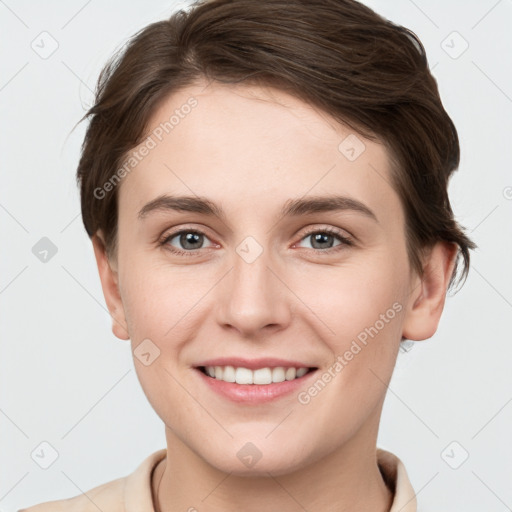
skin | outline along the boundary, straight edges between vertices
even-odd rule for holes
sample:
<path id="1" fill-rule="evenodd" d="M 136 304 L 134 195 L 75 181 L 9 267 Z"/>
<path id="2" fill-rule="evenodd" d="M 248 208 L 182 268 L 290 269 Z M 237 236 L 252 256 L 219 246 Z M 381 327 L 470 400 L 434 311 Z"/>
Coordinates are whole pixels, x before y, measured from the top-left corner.
<path id="1" fill-rule="evenodd" d="M 387 384 L 391 378 L 401 339 L 422 340 L 436 333 L 456 255 L 454 246 L 439 242 L 424 257 L 425 276 L 421 278 L 411 270 L 406 250 L 404 214 L 398 194 L 390 187 L 390 164 L 385 146 L 362 138 L 366 150 L 354 161 L 349 161 L 337 147 L 352 130 L 298 99 L 278 90 L 246 85 L 224 85 L 216 83 L 192 85 L 168 97 L 153 114 L 149 128 L 156 127 L 193 96 L 199 103 L 124 179 L 119 190 L 118 254 L 110 261 L 105 254 L 101 231 L 92 239 L 106 302 L 113 319 L 113 333 L 121 339 L 131 339 L 132 351 L 146 338 L 160 349 L 160 356 L 147 367 L 134 357 L 136 372 L 147 398 L 165 425 L 168 457 L 157 467 L 151 483 L 158 509 L 164 511 L 210 511 L 259 510 L 388 511 L 393 498 L 377 467 L 376 440 Z M 237 404 L 215 394 L 203 383 L 192 366 L 206 359 L 227 356 L 254 358 L 266 356 L 303 361 L 325 373 L 337 355 L 344 354 L 358 334 L 374 324 L 396 302 L 403 307 L 308 405 L 299 403 L 295 393 L 271 403 L 257 405 Z M 374 212 L 377 221 L 357 211 L 333 211 L 283 218 L 278 214 L 288 199 L 329 195 L 335 192 L 359 200 Z M 139 219 L 138 212 L 145 204 L 162 194 L 203 196 L 225 209 L 226 220 L 194 212 L 158 211 Z M 168 247 L 189 251 L 177 235 L 160 246 L 157 241 L 181 229 L 201 230 L 206 236 L 195 243 L 195 255 L 174 255 Z M 235 250 L 248 235 L 254 238 L 264 251 L 253 263 L 247 263 Z M 236 453 L 249 441 L 261 451 L 261 458 L 251 469 L 242 464 Z M 308 230 L 319 232 L 328 227 L 353 240 L 353 246 L 346 245 L 334 236 L 318 246 Z"/>

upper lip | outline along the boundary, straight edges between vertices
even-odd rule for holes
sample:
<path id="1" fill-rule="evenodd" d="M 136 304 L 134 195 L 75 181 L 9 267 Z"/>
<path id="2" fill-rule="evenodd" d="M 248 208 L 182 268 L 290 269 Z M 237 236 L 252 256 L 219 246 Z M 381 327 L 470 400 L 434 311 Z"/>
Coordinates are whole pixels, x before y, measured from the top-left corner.
<path id="1" fill-rule="evenodd" d="M 277 367 L 283 367 L 288 368 L 292 367 L 299 368 L 311 368 L 314 366 L 297 361 L 266 357 L 268 358 L 249 359 L 234 357 L 223 357 L 206 360 L 194 366 L 196 367 L 219 366 L 226 366 L 241 367 L 253 370 L 268 367 L 272 368 Z"/>

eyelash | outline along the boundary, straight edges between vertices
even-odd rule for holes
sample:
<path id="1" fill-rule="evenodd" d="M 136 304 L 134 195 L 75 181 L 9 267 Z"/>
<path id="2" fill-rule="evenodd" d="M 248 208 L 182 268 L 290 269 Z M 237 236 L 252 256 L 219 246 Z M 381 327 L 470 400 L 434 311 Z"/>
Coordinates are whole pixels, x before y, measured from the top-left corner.
<path id="1" fill-rule="evenodd" d="M 341 234 L 338 230 L 331 228 L 326 228 L 320 229 L 316 228 L 305 233 L 300 240 L 300 241 L 314 234 L 326 234 L 334 236 L 342 243 L 337 246 L 325 249 L 310 249 L 310 250 L 321 253 L 332 253 L 342 249 L 346 246 L 350 247 L 354 245 L 354 242 L 349 238 Z M 159 242 L 159 246 L 165 246 L 166 249 L 175 254 L 186 256 L 194 256 L 202 249 L 188 250 L 189 251 L 177 249 L 167 243 L 177 236 L 186 233 L 190 233 L 202 235 L 208 238 L 204 232 L 194 229 L 183 229 L 167 235 Z"/>

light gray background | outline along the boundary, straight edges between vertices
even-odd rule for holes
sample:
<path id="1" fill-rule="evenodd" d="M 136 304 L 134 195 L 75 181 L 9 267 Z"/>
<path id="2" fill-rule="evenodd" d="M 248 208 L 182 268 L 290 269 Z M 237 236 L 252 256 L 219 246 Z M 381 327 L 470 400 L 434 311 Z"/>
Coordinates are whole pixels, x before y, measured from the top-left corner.
<path id="1" fill-rule="evenodd" d="M 133 471 L 146 456 L 165 445 L 163 425 L 148 403 L 137 380 L 128 343 L 112 336 L 91 246 L 82 226 L 74 177 L 85 124 L 70 132 L 90 104 L 98 73 L 108 57 L 134 33 L 148 23 L 168 17 L 178 4 L 171 1 L 43 2 L 0 0 L 1 66 L 0 80 L 1 162 L 0 214 L 2 239 L 0 287 L 1 326 L 0 381 L 0 417 L 2 460 L 0 467 L 0 510 L 10 511 L 47 500 L 70 497 Z M 415 31 L 423 41 L 446 108 L 458 128 L 462 153 L 461 166 L 449 186 L 456 216 L 479 245 L 468 280 L 460 292 L 448 299 L 437 335 L 400 354 L 383 413 L 378 445 L 398 455 L 404 462 L 418 496 L 419 510 L 503 512 L 512 508 L 512 388 L 510 323 L 512 319 L 512 175 L 511 171 L 512 97 L 512 0 L 451 1 L 373 0 L 364 2 L 386 17 Z M 44 264 L 31 250 L 42 237 L 48 237 L 59 251 Z M 58 453 L 58 458 L 46 471 L 36 463 L 50 462 L 50 450 L 39 445 L 46 440 Z M 30 45 L 39 45 L 38 52 L 50 51 L 52 42 L 45 30 L 58 44 L 57 50 L 44 60 Z M 45 456 L 31 458 L 33 450 Z M 463 54 L 464 40 L 470 45 Z"/>

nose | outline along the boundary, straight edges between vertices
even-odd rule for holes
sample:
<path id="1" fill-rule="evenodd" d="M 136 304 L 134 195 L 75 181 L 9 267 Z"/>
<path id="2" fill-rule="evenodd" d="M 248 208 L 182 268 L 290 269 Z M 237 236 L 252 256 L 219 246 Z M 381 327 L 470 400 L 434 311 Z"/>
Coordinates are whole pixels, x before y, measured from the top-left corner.
<path id="1" fill-rule="evenodd" d="M 217 313 L 219 323 L 226 329 L 231 329 L 237 331 L 238 335 L 246 338 L 257 339 L 282 329 L 289 325 L 291 317 L 291 302 L 293 295 L 288 289 L 278 267 L 271 262 L 265 251 L 253 261 L 247 260 L 235 253 L 232 270 L 223 280 L 218 292 Z"/>

